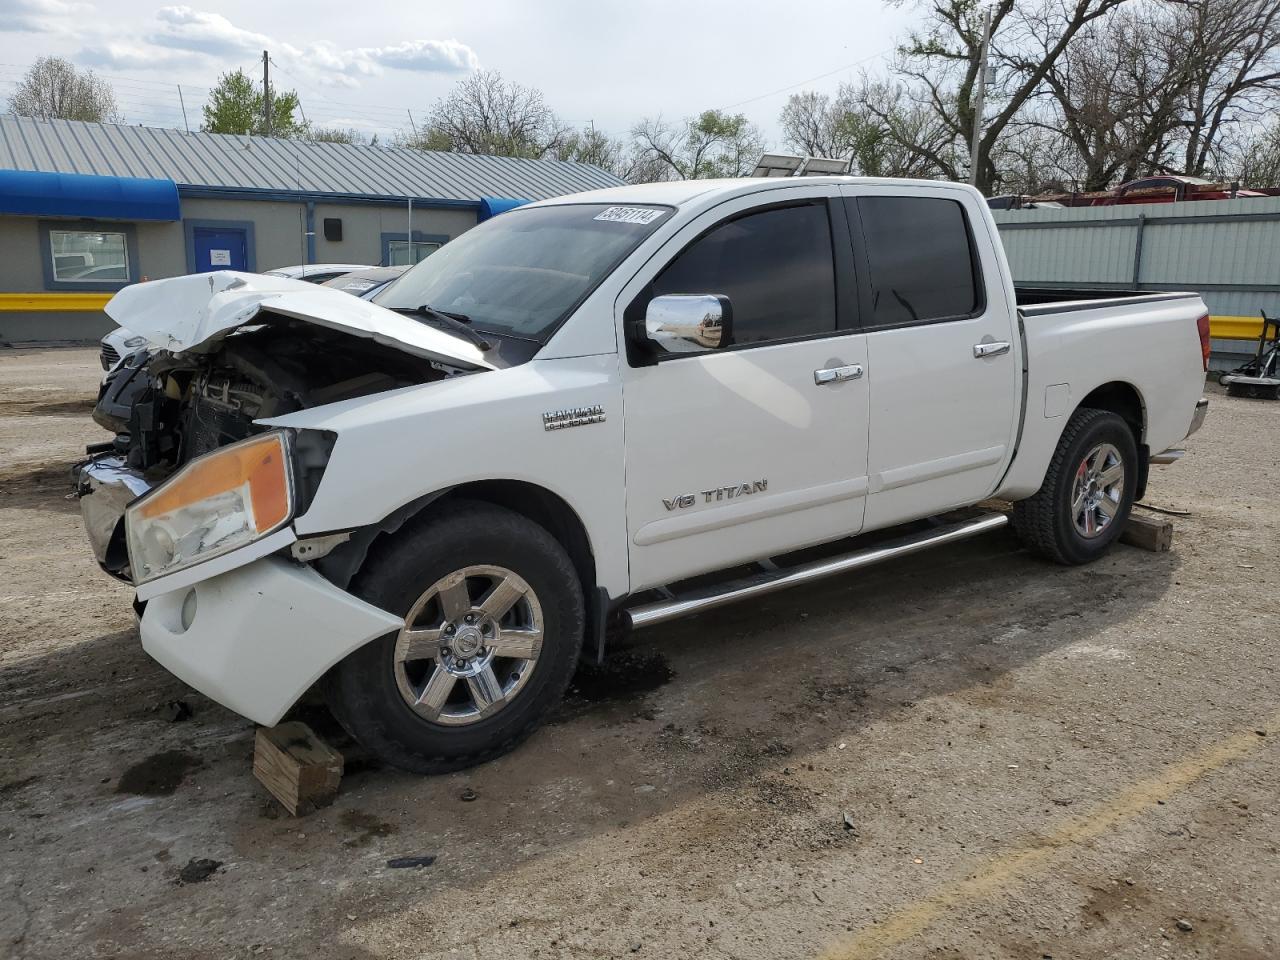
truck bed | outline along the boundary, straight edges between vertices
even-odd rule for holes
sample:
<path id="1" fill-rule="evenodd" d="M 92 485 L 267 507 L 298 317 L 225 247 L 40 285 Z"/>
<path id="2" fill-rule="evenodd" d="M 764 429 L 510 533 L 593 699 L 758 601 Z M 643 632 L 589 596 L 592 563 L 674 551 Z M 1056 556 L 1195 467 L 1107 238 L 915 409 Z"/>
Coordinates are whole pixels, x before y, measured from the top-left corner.
<path id="1" fill-rule="evenodd" d="M 1131 303 L 1148 303 L 1199 296 L 1193 292 L 1146 291 L 1076 287 L 1021 287 L 1014 284 L 1016 305 L 1025 317 L 1099 307 L 1119 306 Z"/>

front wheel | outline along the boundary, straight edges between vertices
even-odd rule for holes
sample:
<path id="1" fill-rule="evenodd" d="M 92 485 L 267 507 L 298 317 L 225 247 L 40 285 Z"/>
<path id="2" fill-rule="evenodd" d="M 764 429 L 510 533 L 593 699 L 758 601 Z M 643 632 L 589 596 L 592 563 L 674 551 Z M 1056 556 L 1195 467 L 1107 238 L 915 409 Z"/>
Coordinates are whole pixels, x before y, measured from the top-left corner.
<path id="1" fill-rule="evenodd" d="M 583 638 L 585 620 L 583 594 L 576 570 L 561 545 L 542 527 L 509 510 L 483 503 L 450 503 L 447 514 L 441 510 L 402 530 L 364 565 L 355 585 L 356 592 L 369 602 L 405 617 L 405 627 L 356 651 L 335 667 L 327 685 L 331 708 L 354 738 L 382 759 L 398 767 L 420 773 L 441 773 L 482 762 L 511 749 L 529 734 L 560 699 L 574 672 Z"/>
<path id="2" fill-rule="evenodd" d="M 1138 474 L 1137 446 L 1129 425 L 1113 412 L 1083 408 L 1074 413 L 1063 432 L 1041 488 L 1032 498 L 1014 504 L 1013 528 L 1025 547 L 1060 564 L 1075 565 L 1091 562 L 1106 552 L 1124 529 L 1132 507 Z"/>

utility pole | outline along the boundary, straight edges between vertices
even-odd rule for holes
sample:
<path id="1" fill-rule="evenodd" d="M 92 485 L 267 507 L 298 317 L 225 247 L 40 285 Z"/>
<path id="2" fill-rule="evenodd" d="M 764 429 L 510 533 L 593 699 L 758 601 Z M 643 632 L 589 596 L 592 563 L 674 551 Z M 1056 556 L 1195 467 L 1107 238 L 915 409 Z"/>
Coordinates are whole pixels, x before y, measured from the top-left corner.
<path id="1" fill-rule="evenodd" d="M 269 79 L 269 51 L 263 50 L 263 77 L 264 99 L 264 127 L 265 135 L 269 137 L 272 135 L 272 94 Z"/>
<path id="2" fill-rule="evenodd" d="M 190 133 L 187 115 L 185 109 L 185 103 L 180 83 L 177 87 L 177 91 L 179 96 L 181 109 L 184 121 L 184 128 L 187 134 Z"/>
<path id="3" fill-rule="evenodd" d="M 973 128 L 970 151 L 970 184 L 976 186 L 979 172 L 979 149 L 983 131 L 983 113 L 987 78 L 989 70 L 989 54 L 991 19 L 991 6 L 985 6 L 983 10 L 981 48 L 977 90 L 973 105 L 974 109 Z"/>

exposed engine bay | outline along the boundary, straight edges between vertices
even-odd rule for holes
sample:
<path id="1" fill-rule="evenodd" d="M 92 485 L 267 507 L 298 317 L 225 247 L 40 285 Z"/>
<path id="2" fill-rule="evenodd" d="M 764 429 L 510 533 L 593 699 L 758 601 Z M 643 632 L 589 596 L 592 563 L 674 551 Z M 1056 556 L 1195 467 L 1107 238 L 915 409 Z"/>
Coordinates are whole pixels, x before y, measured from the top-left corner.
<path id="1" fill-rule="evenodd" d="M 197 457 L 265 430 L 254 421 L 318 406 L 443 379 L 464 372 L 443 362 L 409 354 L 389 345 L 305 321 L 261 312 L 253 324 L 220 338 L 209 351 L 144 349 L 127 356 L 105 376 L 92 418 L 115 435 L 113 440 L 88 447 L 89 458 L 75 468 L 76 484 L 87 529 L 98 562 L 112 576 L 130 578 L 121 517 L 126 505 Z"/>
<path id="2" fill-rule="evenodd" d="M 196 457 L 255 433 L 254 420 L 440 379 L 457 371 L 370 341 L 300 321 L 269 317 L 270 322 L 241 330 L 225 338 L 214 353 L 143 351 L 131 355 L 105 377 L 93 416 L 96 422 L 117 434 L 112 450 L 123 457 L 128 467 L 144 472 L 154 481 Z"/>

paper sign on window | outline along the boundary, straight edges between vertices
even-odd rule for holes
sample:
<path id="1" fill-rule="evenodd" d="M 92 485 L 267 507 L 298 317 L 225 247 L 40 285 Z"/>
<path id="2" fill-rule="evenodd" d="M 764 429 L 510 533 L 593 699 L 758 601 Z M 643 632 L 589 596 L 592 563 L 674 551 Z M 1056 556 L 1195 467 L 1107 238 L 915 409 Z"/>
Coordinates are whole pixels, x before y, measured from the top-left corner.
<path id="1" fill-rule="evenodd" d="M 210 264 L 214 266 L 218 266 L 222 265 L 231 266 L 231 251 L 227 249 L 210 249 Z"/>

